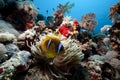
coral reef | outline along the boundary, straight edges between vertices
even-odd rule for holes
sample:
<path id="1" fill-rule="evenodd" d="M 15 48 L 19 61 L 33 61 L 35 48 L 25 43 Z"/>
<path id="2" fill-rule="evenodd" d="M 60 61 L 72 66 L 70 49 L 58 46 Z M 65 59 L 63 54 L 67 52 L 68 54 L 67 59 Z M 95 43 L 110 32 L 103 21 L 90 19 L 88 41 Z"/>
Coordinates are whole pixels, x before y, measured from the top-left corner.
<path id="1" fill-rule="evenodd" d="M 119 12 L 120 14 L 119 7 L 120 3 L 115 4 L 111 9 L 110 16 L 114 21 L 113 25 L 106 25 L 102 28 L 101 29 L 101 33 L 93 34 L 92 33 L 96 24 L 95 15 L 94 13 L 89 13 L 85 15 L 82 16 L 82 23 L 75 19 L 73 19 L 69 16 L 64 17 L 64 14 L 70 10 L 74 5 L 74 3 L 70 4 L 68 1 L 65 5 L 60 4 L 58 5 L 56 13 L 52 16 L 48 16 L 46 22 L 43 16 L 39 14 L 37 17 L 37 10 L 31 1 L 34 1 L 32 0 L 0 0 L 0 19 L 1 17 L 0 24 L 0 56 L 1 54 L 0 61 L 0 80 L 119 80 L 120 78 L 120 31 Z"/>

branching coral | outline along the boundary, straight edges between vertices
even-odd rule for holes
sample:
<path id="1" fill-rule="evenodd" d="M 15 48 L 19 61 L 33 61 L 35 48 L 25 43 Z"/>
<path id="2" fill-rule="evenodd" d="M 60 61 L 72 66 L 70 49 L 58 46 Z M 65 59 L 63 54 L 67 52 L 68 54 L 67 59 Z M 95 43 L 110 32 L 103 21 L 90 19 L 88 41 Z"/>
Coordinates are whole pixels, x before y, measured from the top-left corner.
<path id="1" fill-rule="evenodd" d="M 97 24 L 96 20 L 94 20 L 95 16 L 95 14 L 93 13 L 89 13 L 87 14 L 82 16 L 82 19 L 83 27 L 88 30 L 94 30 L 95 25 Z"/>
<path id="2" fill-rule="evenodd" d="M 66 12 L 70 12 L 69 9 L 71 9 L 74 5 L 74 3 L 70 4 L 68 1 L 65 5 L 60 4 L 57 6 L 57 10 L 55 14 L 52 15 L 55 16 L 54 23 L 55 24 L 51 23 L 54 31 L 56 28 L 56 27 L 60 26 L 63 20 L 64 15 Z"/>
<path id="3" fill-rule="evenodd" d="M 71 3 L 69 2 L 68 1 L 65 5 L 59 4 L 57 7 L 57 11 L 64 14 L 67 12 L 67 13 L 71 12 L 69 11 L 73 6 L 74 8 L 74 3 L 69 4 Z"/>

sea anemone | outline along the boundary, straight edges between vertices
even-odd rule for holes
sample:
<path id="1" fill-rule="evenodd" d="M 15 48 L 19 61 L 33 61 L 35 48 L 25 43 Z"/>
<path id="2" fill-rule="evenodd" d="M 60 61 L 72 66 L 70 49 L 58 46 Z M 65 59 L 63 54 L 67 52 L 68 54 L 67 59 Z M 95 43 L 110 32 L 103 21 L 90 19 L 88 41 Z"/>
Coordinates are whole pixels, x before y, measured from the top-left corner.
<path id="1" fill-rule="evenodd" d="M 81 51 L 79 47 L 74 41 L 74 40 L 69 39 L 61 41 L 58 39 L 60 38 L 54 35 L 47 35 L 42 38 L 42 35 L 40 41 L 36 43 L 36 45 L 31 46 L 32 56 L 33 54 L 34 60 L 36 65 L 28 71 L 28 74 L 26 77 L 28 76 L 28 78 L 33 79 L 33 78 L 37 80 L 42 79 L 62 79 L 64 80 L 68 74 L 69 77 L 74 71 L 73 69 L 74 69 L 78 66 L 76 65 L 80 65 L 80 61 L 83 59 L 84 55 Z M 61 49 L 59 53 L 56 51 L 60 48 L 57 47 L 59 47 L 59 43 L 63 45 L 61 48 Z M 34 72 L 35 76 L 32 78 Z M 39 75 L 38 74 L 42 76 L 40 77 L 36 76 Z M 29 75 L 30 72 L 31 75 Z"/>
<path id="2" fill-rule="evenodd" d="M 82 59 L 83 59 L 84 55 L 81 51 L 79 46 L 72 40 L 68 39 L 69 40 L 62 41 L 62 43 L 64 47 L 65 51 L 64 55 L 56 57 L 53 61 L 53 64 L 60 69 L 60 68 L 64 70 L 66 72 L 64 73 L 69 73 L 70 69 L 76 66 L 75 65 L 75 64 L 79 64 Z"/>

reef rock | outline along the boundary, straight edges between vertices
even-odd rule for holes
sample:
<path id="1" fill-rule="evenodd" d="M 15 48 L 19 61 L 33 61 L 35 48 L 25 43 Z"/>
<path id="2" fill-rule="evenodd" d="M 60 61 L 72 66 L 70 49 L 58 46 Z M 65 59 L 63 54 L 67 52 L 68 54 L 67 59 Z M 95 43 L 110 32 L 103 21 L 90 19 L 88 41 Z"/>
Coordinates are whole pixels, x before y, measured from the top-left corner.
<path id="1" fill-rule="evenodd" d="M 3 8 L 5 5 L 4 0 L 0 0 L 0 8 Z"/>
<path id="2" fill-rule="evenodd" d="M 7 51 L 7 50 L 4 45 L 0 43 L 0 62 L 2 62 L 7 59 L 8 56 L 6 55 Z"/>
<path id="3" fill-rule="evenodd" d="M 14 44 L 11 43 L 6 45 L 5 46 L 7 50 L 7 53 L 9 57 L 13 56 L 15 54 L 20 51 L 18 47 Z"/>
<path id="4" fill-rule="evenodd" d="M 30 53 L 26 51 L 21 51 L 19 52 L 15 55 L 13 56 L 8 60 L 0 65 L 0 69 L 2 70 L 0 73 L 1 73 L 0 76 L 0 80 L 4 80 L 8 79 L 9 80 L 14 74 L 15 73 L 16 74 L 25 70 L 28 68 L 28 64 L 27 63 L 30 56 Z"/>
<path id="5" fill-rule="evenodd" d="M 19 32 L 12 27 L 14 26 L 9 23 L 3 20 L 0 20 L 0 33 L 3 33 L 8 32 L 14 34 L 16 36 L 20 35 L 19 34 Z"/>

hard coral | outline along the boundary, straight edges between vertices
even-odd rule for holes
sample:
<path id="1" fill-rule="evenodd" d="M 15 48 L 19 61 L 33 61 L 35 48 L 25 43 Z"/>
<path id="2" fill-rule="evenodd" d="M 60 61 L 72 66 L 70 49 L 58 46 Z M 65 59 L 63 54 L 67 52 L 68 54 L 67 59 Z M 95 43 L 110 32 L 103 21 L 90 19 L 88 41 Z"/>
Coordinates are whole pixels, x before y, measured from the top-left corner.
<path id="1" fill-rule="evenodd" d="M 16 38 L 13 34 L 7 33 L 0 33 L 0 42 L 4 42 L 2 43 L 9 42 L 14 42 L 12 41 L 16 39 Z"/>

